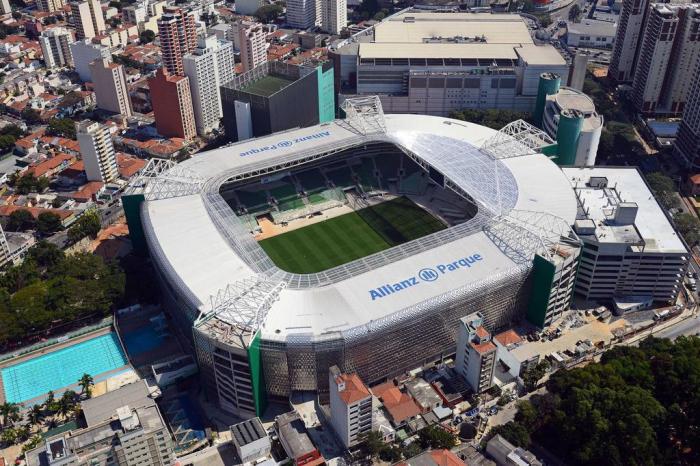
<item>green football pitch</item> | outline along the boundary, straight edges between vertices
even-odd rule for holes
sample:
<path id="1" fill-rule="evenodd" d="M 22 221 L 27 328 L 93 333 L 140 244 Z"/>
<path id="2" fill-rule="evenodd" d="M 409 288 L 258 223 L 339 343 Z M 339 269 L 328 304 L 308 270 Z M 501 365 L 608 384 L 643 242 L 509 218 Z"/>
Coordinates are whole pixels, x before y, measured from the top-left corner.
<path id="1" fill-rule="evenodd" d="M 446 228 L 444 223 L 405 197 L 401 197 L 369 207 L 260 241 L 260 245 L 277 266 L 286 271 L 299 274 L 319 272 L 427 235 Z"/>

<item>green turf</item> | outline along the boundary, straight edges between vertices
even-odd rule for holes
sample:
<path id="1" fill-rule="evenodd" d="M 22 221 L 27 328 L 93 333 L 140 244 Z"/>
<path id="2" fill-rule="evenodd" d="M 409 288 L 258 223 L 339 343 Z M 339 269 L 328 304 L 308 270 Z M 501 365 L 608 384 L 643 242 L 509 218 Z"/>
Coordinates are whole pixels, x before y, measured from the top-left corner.
<path id="1" fill-rule="evenodd" d="M 274 262 L 282 269 L 294 273 L 313 273 L 325 270 L 446 228 L 442 222 L 406 198 L 402 197 L 324 221 L 277 236 L 260 241 L 260 245 Z"/>
<path id="2" fill-rule="evenodd" d="M 244 87 L 241 90 L 251 94 L 268 97 L 286 87 L 293 82 L 293 80 L 282 77 L 267 75 L 256 80 L 248 84 Z"/>

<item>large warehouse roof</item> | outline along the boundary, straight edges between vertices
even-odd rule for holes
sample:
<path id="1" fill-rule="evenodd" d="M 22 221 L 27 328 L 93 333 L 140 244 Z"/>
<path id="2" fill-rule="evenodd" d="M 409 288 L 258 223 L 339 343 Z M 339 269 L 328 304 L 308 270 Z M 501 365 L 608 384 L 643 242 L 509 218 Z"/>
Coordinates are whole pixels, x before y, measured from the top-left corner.
<path id="1" fill-rule="evenodd" d="M 529 215 L 548 215 L 566 225 L 572 225 L 576 215 L 576 199 L 565 175 L 544 155 L 531 151 L 519 157 L 494 158 L 478 148 L 488 141 L 500 140 L 496 131 L 473 124 L 436 117 L 412 115 L 385 115 L 382 131 L 362 135 L 347 119 L 247 141 L 197 155 L 157 178 L 167 187 L 190 183 L 194 188 L 167 195 L 151 196 L 142 212 L 144 227 L 153 254 L 170 281 L 180 287 L 192 305 L 206 314 L 223 290 L 234 294 L 236 287 L 262 280 L 283 283 L 259 324 L 264 338 L 279 339 L 295 333 L 320 335 L 328 332 L 349 331 L 388 317 L 400 310 L 420 305 L 435 297 L 523 271 L 527 265 L 516 257 L 524 242 L 522 233 L 510 239 L 499 236 L 505 231 L 492 225 L 513 225 Z M 433 166 L 474 198 L 480 207 L 476 218 L 433 235 L 444 234 L 440 241 L 430 241 L 432 235 L 376 254 L 342 266 L 342 273 L 333 274 L 333 269 L 312 279 L 263 267 L 269 260 L 249 234 L 235 225 L 239 221 L 217 193 L 221 184 L 253 172 L 258 173 L 272 165 L 283 168 L 317 154 L 354 146 L 372 140 L 391 142 Z M 378 298 L 371 290 L 415 278 L 415 286 Z M 420 279 L 422 270 L 436 271 L 437 279 Z M 155 193 L 153 181 L 145 192 Z"/>

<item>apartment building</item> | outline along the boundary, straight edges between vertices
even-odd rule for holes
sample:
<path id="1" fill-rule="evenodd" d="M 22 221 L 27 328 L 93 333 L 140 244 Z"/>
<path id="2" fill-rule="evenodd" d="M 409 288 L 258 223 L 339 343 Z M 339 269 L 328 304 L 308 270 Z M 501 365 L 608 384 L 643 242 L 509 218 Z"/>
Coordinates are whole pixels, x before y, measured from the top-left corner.
<path id="1" fill-rule="evenodd" d="M 84 0 L 82 1 L 75 1 L 70 4 L 74 25 L 76 29 L 76 38 L 80 40 L 85 38 L 90 39 L 103 33 L 106 29 L 104 17 L 99 0 Z"/>
<path id="2" fill-rule="evenodd" d="M 219 127 L 220 120 L 223 115 L 219 88 L 223 84 L 231 81 L 234 76 L 234 64 L 233 43 L 226 41 L 220 41 L 214 36 L 198 38 L 198 45 L 191 53 L 183 56 L 183 65 L 184 73 L 189 79 L 196 128 L 198 134 L 204 135 Z"/>
<path id="3" fill-rule="evenodd" d="M 700 63 L 698 63 L 694 72 L 694 81 L 689 92 L 688 100 L 684 110 L 675 146 L 675 153 L 692 172 L 690 173 L 697 173 L 700 169 Z"/>
<path id="4" fill-rule="evenodd" d="M 690 90 L 695 79 L 694 71 L 700 58 L 700 8 L 695 4 L 675 4 L 655 3 L 650 5 L 639 53 L 639 57 L 634 72 L 632 99 L 638 111 L 651 115 L 680 116 L 685 106 Z"/>
<path id="5" fill-rule="evenodd" d="M 233 43 L 237 44 L 240 53 L 241 63 L 243 68 L 243 72 L 249 71 L 267 61 L 267 44 L 265 39 L 266 33 L 262 24 L 258 23 L 243 21 L 233 23 L 232 27 L 232 31 L 236 39 Z"/>
<path id="6" fill-rule="evenodd" d="M 611 78 L 620 83 L 629 83 L 633 81 L 635 67 L 639 50 L 642 39 L 643 30 L 648 10 L 649 0 L 623 0 L 613 51 L 608 73 Z"/>
<path id="7" fill-rule="evenodd" d="M 40 44 L 43 54 L 43 58 L 47 68 L 58 68 L 62 67 L 73 66 L 73 62 L 70 47 L 74 40 L 71 32 L 65 28 L 59 27 L 43 31 L 39 39 Z"/>
<path id="8" fill-rule="evenodd" d="M 337 35 L 347 26 L 347 4 L 346 0 L 319 0 L 321 3 L 321 11 L 322 15 L 321 24 L 321 29 L 327 33 Z"/>
<path id="9" fill-rule="evenodd" d="M 162 15 L 157 23 L 160 43 L 164 66 L 171 75 L 182 76 L 184 72 L 182 60 L 183 56 L 193 51 L 197 45 L 197 40 L 196 23 L 194 14 L 177 7 L 166 7 Z"/>
<path id="10" fill-rule="evenodd" d="M 497 348 L 491 340 L 491 334 L 483 327 L 484 319 L 480 311 L 461 318 L 458 326 L 457 345 L 455 361 L 455 369 L 466 381 L 472 390 L 476 393 L 482 393 L 491 387 L 495 369 Z"/>
<path id="11" fill-rule="evenodd" d="M 586 300 L 617 300 L 621 302 L 652 300 L 661 303 L 672 303 L 680 291 L 690 256 L 682 240 L 671 224 L 639 172 L 634 168 L 595 167 L 591 168 L 563 168 L 564 173 L 571 182 L 579 204 L 578 214 L 573 228 L 583 243 L 574 291 Z"/>
<path id="12" fill-rule="evenodd" d="M 84 39 L 70 44 L 70 50 L 73 60 L 75 70 L 83 82 L 92 82 L 92 77 L 90 69 L 90 64 L 96 60 L 112 60 L 111 52 L 109 48 L 100 44 L 95 44 L 89 39 Z"/>
<path id="13" fill-rule="evenodd" d="M 329 371 L 329 383 L 331 418 L 331 423 L 336 434 L 346 448 L 356 445 L 361 440 L 362 435 L 372 430 L 373 421 L 372 398 L 371 394 L 357 374 L 343 374 L 337 366 L 332 366 Z"/>
<path id="14" fill-rule="evenodd" d="M 159 69 L 154 77 L 147 79 L 158 133 L 165 137 L 176 137 L 190 140 L 196 136 L 196 129 L 189 78 L 169 74 L 164 67 Z"/>
<path id="15" fill-rule="evenodd" d="M 81 156 L 84 163 L 86 175 L 89 181 L 99 181 L 104 183 L 108 183 L 117 179 L 119 175 L 115 152 L 109 131 L 107 127 L 96 122 L 85 120 L 79 123 L 77 127 L 77 138 L 79 143 Z"/>
<path id="16" fill-rule="evenodd" d="M 133 116 L 132 107 L 127 85 L 124 67 L 120 64 L 113 63 L 108 59 L 103 59 L 92 61 L 90 68 L 98 108 L 107 111 L 120 114 L 126 116 Z"/>
<path id="17" fill-rule="evenodd" d="M 321 0 L 288 0 L 286 6 L 287 22 L 291 28 L 305 29 L 319 25 L 321 20 Z"/>
<path id="18" fill-rule="evenodd" d="M 65 0 L 37 0 L 36 3 L 37 7 L 39 10 L 51 13 L 62 10 L 65 5 Z"/>
<path id="19" fill-rule="evenodd" d="M 172 442 L 168 428 L 154 400 L 148 396 L 148 389 L 143 381 L 138 381 L 106 394 L 83 402 L 82 408 L 88 426 L 49 437 L 37 448 L 26 453 L 27 466 L 53 465 L 71 466 L 104 464 L 118 466 L 171 466 L 175 461 Z"/>

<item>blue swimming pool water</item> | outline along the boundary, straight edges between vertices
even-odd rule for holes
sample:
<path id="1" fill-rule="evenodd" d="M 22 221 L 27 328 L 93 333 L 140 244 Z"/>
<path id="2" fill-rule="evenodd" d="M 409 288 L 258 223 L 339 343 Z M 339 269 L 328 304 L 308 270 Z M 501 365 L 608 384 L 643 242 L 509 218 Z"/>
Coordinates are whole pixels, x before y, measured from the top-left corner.
<path id="1" fill-rule="evenodd" d="M 112 332 L 17 364 L 5 368 L 0 371 L 4 388 L 5 396 L 8 402 L 23 402 L 45 394 L 51 390 L 55 391 L 59 389 L 76 383 L 85 372 L 95 378 L 100 374 L 127 365 L 127 360 L 116 335 Z"/>
<path id="2" fill-rule="evenodd" d="M 130 332 L 120 332 L 125 346 L 129 355 L 133 357 L 152 350 L 161 345 L 164 337 L 156 331 L 150 324 Z"/>

